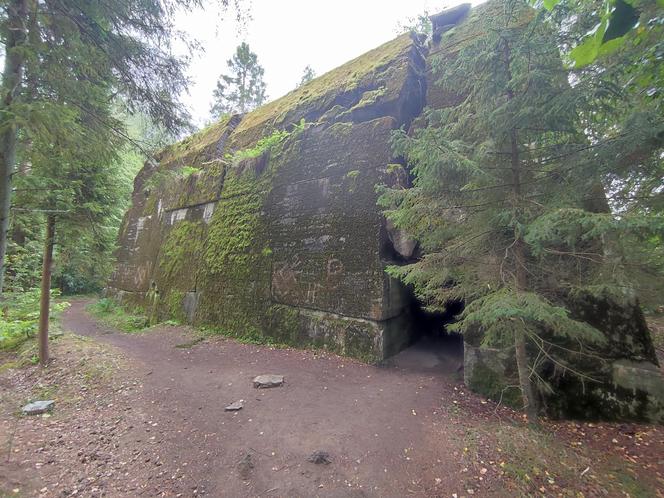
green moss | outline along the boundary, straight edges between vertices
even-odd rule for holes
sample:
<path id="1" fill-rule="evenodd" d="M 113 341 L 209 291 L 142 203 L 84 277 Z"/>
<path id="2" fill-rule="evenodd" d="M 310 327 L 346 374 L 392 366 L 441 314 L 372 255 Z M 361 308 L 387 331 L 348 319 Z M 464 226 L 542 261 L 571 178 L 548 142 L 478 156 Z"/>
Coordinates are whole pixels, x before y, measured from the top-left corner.
<path id="1" fill-rule="evenodd" d="M 321 315 L 314 313 L 303 313 L 296 307 L 278 304 L 269 307 L 266 313 L 266 322 L 265 326 L 266 334 L 279 343 L 295 346 L 300 348 L 307 347 L 314 349 L 320 349 L 355 358 L 367 363 L 376 363 L 380 358 L 374 353 L 374 346 L 375 332 L 370 325 L 360 321 L 334 317 L 330 315 Z"/>
<path id="2" fill-rule="evenodd" d="M 282 305 L 273 305 L 268 308 L 266 315 L 266 328 L 270 336 L 283 343 L 295 346 L 302 346 L 300 330 L 301 327 L 300 314 L 297 309 L 290 306 Z"/>
<path id="3" fill-rule="evenodd" d="M 257 158 L 262 155 L 267 151 L 272 150 L 281 145 L 286 138 L 291 134 L 287 131 L 274 130 L 272 134 L 262 138 L 252 147 L 238 151 L 230 157 L 234 165 L 238 164 L 241 160 Z"/>
<path id="4" fill-rule="evenodd" d="M 210 125 L 205 128 L 181 141 L 167 147 L 158 153 L 156 156 L 162 167 L 170 163 L 175 162 L 184 158 L 194 156 L 206 150 L 217 143 L 228 126 L 231 116 L 227 115 L 217 122 Z"/>
<path id="5" fill-rule="evenodd" d="M 295 133 L 282 132 L 272 135 L 259 146 L 262 155 L 256 156 L 252 153 L 226 175 L 222 193 L 209 224 L 207 235 L 202 251 L 203 261 L 199 269 L 198 280 L 203 294 L 196 314 L 201 324 L 219 327 L 227 336 L 255 338 L 262 335 L 265 323 L 265 314 L 270 302 L 271 265 L 272 253 L 266 238 L 265 218 L 262 214 L 267 197 L 273 185 L 274 174 L 283 162 L 282 154 L 286 147 L 286 143 Z M 265 168 L 245 168 L 245 161 L 258 161 L 265 160 Z M 218 295 L 223 295 L 225 299 L 219 300 Z"/>
<path id="6" fill-rule="evenodd" d="M 150 192 L 157 190 L 163 190 L 168 183 L 176 179 L 178 175 L 176 170 L 168 169 L 162 169 L 160 168 L 154 172 L 144 184 L 144 189 Z"/>
<path id="7" fill-rule="evenodd" d="M 347 184 L 347 188 L 349 192 L 353 192 L 357 189 L 358 183 L 358 178 L 360 174 L 359 170 L 348 171 L 344 176 L 344 178 Z"/>
<path id="8" fill-rule="evenodd" d="M 134 333 L 144 331 L 150 324 L 148 317 L 138 308 L 123 307 L 115 301 L 108 298 L 102 298 L 85 309 L 102 322 L 112 327 L 125 332 Z"/>
<path id="9" fill-rule="evenodd" d="M 158 201 L 158 194 L 151 194 L 147 199 L 144 206 L 143 211 L 143 215 L 146 216 L 156 213 L 157 209 Z"/>
<path id="10" fill-rule="evenodd" d="M 183 307 L 183 303 L 185 295 L 184 292 L 176 289 L 172 289 L 167 292 L 165 298 L 163 298 L 167 314 L 169 319 L 174 319 L 182 324 L 186 319 Z"/>
<path id="11" fill-rule="evenodd" d="M 166 237 L 162 246 L 159 260 L 160 280 L 174 284 L 176 279 L 184 276 L 183 274 L 192 268 L 196 268 L 195 261 L 196 257 L 200 252 L 205 228 L 203 224 L 189 221 L 180 221 L 175 224 Z"/>
<path id="12" fill-rule="evenodd" d="M 198 173 L 202 170 L 201 169 L 193 166 L 184 166 L 178 170 L 178 173 L 180 177 L 185 179 L 192 175 L 193 174 Z"/>
<path id="13" fill-rule="evenodd" d="M 257 127 L 261 128 L 268 124 L 274 126 L 284 119 L 288 113 L 298 108 L 308 108 L 315 107 L 315 102 L 330 104 L 334 96 L 354 90 L 367 83 L 383 68 L 408 51 L 413 42 L 408 34 L 405 34 L 315 79 L 284 96 L 257 109 L 246 115 L 236 130 L 238 134 L 242 133 Z"/>
<path id="14" fill-rule="evenodd" d="M 384 96 L 387 90 L 385 86 L 378 88 L 379 89 L 364 92 L 360 100 L 356 105 L 351 108 L 351 110 L 358 109 L 369 106 L 374 104 L 383 96 Z"/>
<path id="15" fill-rule="evenodd" d="M 391 163 L 387 165 L 386 173 L 391 174 L 395 174 L 393 173 L 399 174 L 405 171 L 403 165 L 396 163 Z"/>
<path id="16" fill-rule="evenodd" d="M 229 265 L 237 265 L 246 264 L 251 258 L 250 250 L 255 240 L 261 221 L 260 214 L 264 199 L 264 195 L 256 181 L 249 175 L 236 176 L 231 174 L 226 182 L 224 193 L 211 219 L 206 246 L 203 253 L 205 267 L 211 272 L 219 272 L 227 269 Z"/>
<path id="17" fill-rule="evenodd" d="M 350 122 L 336 122 L 325 131 L 329 134 L 335 136 L 339 139 L 342 139 L 350 136 L 352 132 L 354 124 Z"/>

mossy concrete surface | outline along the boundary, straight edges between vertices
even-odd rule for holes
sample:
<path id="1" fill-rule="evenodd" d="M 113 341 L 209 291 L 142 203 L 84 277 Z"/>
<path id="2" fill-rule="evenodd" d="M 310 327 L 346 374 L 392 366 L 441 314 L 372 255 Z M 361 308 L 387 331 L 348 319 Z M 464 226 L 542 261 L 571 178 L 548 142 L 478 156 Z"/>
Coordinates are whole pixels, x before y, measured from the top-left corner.
<path id="1" fill-rule="evenodd" d="M 396 352 L 409 342 L 408 295 L 404 288 L 384 272 L 387 261 L 385 222 L 377 207 L 375 185 L 391 181 L 386 169 L 391 160 L 390 135 L 394 129 L 408 125 L 424 106 L 424 59 L 422 49 L 406 34 L 318 78 L 291 93 L 244 116 L 230 116 L 157 154 L 157 162 L 148 162 L 135 180 L 133 203 L 122 225 L 117 267 L 107 291 L 133 306 L 140 305 L 153 320 L 174 319 L 245 337 L 264 336 L 283 343 L 319 347 L 374 362 Z"/>

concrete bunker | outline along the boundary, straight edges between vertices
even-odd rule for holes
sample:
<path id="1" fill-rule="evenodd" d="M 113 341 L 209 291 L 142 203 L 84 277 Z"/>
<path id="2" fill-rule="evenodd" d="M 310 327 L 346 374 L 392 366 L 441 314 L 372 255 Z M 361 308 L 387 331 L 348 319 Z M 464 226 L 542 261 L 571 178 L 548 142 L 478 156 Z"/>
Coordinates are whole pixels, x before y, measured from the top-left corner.
<path id="1" fill-rule="evenodd" d="M 419 127 L 422 109 L 450 106 L 457 98 L 453 89 L 436 87 L 431 61 L 453 56 L 464 40 L 481 35 L 479 20 L 501 6 L 496 0 L 471 9 L 464 5 L 431 19 L 439 36 L 426 45 L 420 37 L 405 34 L 245 115 L 230 116 L 159 153 L 155 161 L 148 161 L 135 179 L 131 210 L 126 213 L 120 235 L 117 263 L 107 291 L 127 305 L 142 307 L 155 320 L 171 318 L 240 336 L 268 336 L 279 342 L 300 346 L 314 346 L 374 363 L 400 352 L 421 336 L 436 337 L 459 310 L 459 303 L 452 303 L 448 316 L 427 314 L 404 285 L 388 276 L 384 267 L 417 257 L 417 246 L 387 223 L 377 204 L 376 184 L 408 187 L 408 170 L 393 157 L 390 138 L 395 129 Z M 591 392 L 565 378 L 559 382 L 566 394 L 548 404 L 552 413 L 569 413 L 583 404 L 577 402 L 580 396 L 603 417 L 664 419 L 664 387 L 655 357 L 642 314 L 636 309 L 615 311 L 615 320 L 597 322 L 612 340 L 611 362 L 601 372 L 607 382 Z M 449 346 L 462 351 L 466 384 L 490 397 L 510 383 L 511 358 L 502 352 L 483 349 L 470 337 L 451 339 Z M 579 307 L 580 315 L 593 306 Z M 575 415 L 593 416 L 588 410 Z"/>

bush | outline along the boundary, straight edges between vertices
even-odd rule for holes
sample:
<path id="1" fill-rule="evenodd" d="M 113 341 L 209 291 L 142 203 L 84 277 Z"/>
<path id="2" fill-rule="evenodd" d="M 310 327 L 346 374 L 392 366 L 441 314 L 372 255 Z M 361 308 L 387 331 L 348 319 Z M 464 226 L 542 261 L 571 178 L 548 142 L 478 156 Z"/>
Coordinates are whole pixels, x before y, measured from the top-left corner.
<path id="1" fill-rule="evenodd" d="M 2 314 L 0 318 L 0 350 L 9 350 L 14 349 L 27 340 L 35 336 L 38 330 L 40 289 L 31 289 L 24 292 L 9 292 L 4 294 L 4 300 L 2 304 Z M 58 314 L 70 305 L 66 302 L 54 302 L 60 294 L 58 290 L 51 290 L 51 300 L 50 317 L 52 321 Z"/>
<path id="2" fill-rule="evenodd" d="M 128 311 L 114 300 L 110 298 L 102 298 L 88 306 L 87 310 L 97 318 L 110 326 L 126 332 L 139 332 L 150 326 L 150 321 L 148 317 L 142 314 Z"/>

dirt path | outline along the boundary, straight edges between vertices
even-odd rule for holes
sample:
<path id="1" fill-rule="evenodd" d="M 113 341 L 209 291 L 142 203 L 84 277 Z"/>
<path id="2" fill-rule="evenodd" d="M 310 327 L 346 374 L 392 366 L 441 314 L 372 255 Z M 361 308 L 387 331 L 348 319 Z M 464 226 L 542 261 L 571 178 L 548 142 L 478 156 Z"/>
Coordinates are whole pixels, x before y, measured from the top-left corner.
<path id="1" fill-rule="evenodd" d="M 547 431 L 534 432 L 519 422 L 521 415 L 466 392 L 457 373 L 459 358 L 424 344 L 405 351 L 381 368 L 322 353 L 242 344 L 219 337 L 195 343 L 195 334 L 186 327 L 157 327 L 140 334 L 124 334 L 97 323 L 86 313 L 84 300 L 75 300 L 61 320 L 64 329 L 77 334 L 52 341 L 53 361 L 47 370 L 33 366 L 0 370 L 0 496 L 51 497 L 80 496 L 134 497 L 139 496 L 290 497 L 408 497 L 533 496 L 664 496 L 654 490 L 664 484 L 664 431 L 652 426 L 563 422 L 547 422 Z M 21 405 L 29 399 L 55 397 L 57 407 L 49 418 L 16 416 Z M 279 388 L 254 390 L 251 378 L 264 373 L 284 374 L 287 383 Z M 315 450 L 329 453 L 330 464 L 314 464 L 306 460 Z M 241 412 L 224 412 L 224 407 L 241 398 L 245 403 Z"/>
<path id="2" fill-rule="evenodd" d="M 178 493 L 195 490 L 214 496 L 433 496 L 464 492 L 460 448 L 464 430 L 448 423 L 441 396 L 459 382 L 455 373 L 458 362 L 443 363 L 433 355 L 422 352 L 425 362 L 417 362 L 417 353 L 409 352 L 391 366 L 380 368 L 314 352 L 252 346 L 221 339 L 185 348 L 175 347 L 190 340 L 185 329 L 168 327 L 139 335 L 121 334 L 94 323 L 84 310 L 85 302 L 76 300 L 62 318 L 64 329 L 112 344 L 127 354 L 143 387 L 131 401 L 157 422 L 149 434 L 144 427 L 134 427 L 124 438 L 148 440 L 157 431 L 160 461 L 182 471 L 187 486 L 178 485 Z M 258 390 L 252 387 L 251 378 L 264 372 L 284 375 L 287 383 L 281 388 Z M 327 466 L 310 463 L 305 458 L 318 449 L 329 453 L 333 462 Z M 238 413 L 224 412 L 225 405 L 242 398 L 246 406 Z M 240 462 L 250 454 L 249 466 Z"/>

